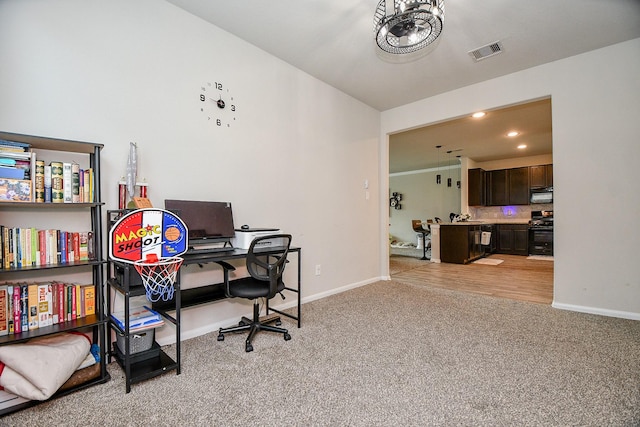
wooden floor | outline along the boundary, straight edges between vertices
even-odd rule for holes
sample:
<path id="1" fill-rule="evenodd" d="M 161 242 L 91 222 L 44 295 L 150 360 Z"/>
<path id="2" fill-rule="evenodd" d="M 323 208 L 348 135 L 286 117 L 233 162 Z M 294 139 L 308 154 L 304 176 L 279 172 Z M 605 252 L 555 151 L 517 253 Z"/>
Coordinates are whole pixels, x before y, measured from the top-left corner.
<path id="1" fill-rule="evenodd" d="M 391 275 L 392 279 L 412 283 L 427 285 L 442 288 L 531 302 L 546 304 L 551 304 L 553 296 L 553 276 L 554 262 L 546 260 L 531 260 L 524 256 L 519 256 L 498 254 L 489 256 L 490 259 L 500 259 L 505 261 L 498 265 L 469 264 L 465 265 L 442 263 L 432 263 L 428 261 L 413 261 L 406 263 L 406 269 L 398 268 Z M 402 263 L 397 256 L 394 264 Z"/>

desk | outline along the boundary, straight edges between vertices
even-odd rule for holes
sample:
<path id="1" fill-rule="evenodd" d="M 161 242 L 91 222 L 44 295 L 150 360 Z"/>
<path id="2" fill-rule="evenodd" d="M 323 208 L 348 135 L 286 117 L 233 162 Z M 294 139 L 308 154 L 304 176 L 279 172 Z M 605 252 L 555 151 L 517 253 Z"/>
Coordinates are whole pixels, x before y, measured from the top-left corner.
<path id="1" fill-rule="evenodd" d="M 178 272 L 173 300 L 152 303 L 152 308 L 160 313 L 167 320 L 175 326 L 176 332 L 176 352 L 175 361 L 160 349 L 160 356 L 137 362 L 132 361 L 129 340 L 130 333 L 127 321 L 124 331 L 112 321 L 108 322 L 109 327 L 125 336 L 126 348 L 124 355 L 119 358 L 116 353 L 116 359 L 125 372 L 126 386 L 126 392 L 130 392 L 131 384 L 160 375 L 175 369 L 178 375 L 181 371 L 181 342 L 180 333 L 181 309 L 214 301 L 226 299 L 224 283 L 200 286 L 184 290 L 180 289 L 180 270 Z M 111 289 L 116 290 L 124 296 L 124 312 L 130 312 L 130 297 L 145 295 L 145 291 L 132 264 L 119 261 L 110 260 L 108 264 L 107 297 L 107 313 L 112 314 Z M 232 251 L 201 254 L 183 254 L 183 265 L 199 265 L 215 262 L 246 258 L 248 250 L 236 249 Z M 301 325 L 301 248 L 290 248 L 289 253 L 297 254 L 297 288 L 285 287 L 285 291 L 297 292 L 297 316 L 292 315 L 269 307 L 267 300 L 266 306 L 267 314 L 271 311 L 296 320 L 299 329 Z M 263 248 L 258 253 L 268 255 L 282 252 L 282 248 Z M 115 351 L 115 342 L 109 349 L 108 358 L 109 363 Z"/>
<path id="2" fill-rule="evenodd" d="M 152 304 L 153 310 L 165 312 L 173 310 L 177 307 L 184 308 L 220 300 L 227 298 L 225 294 L 224 283 L 220 283 L 195 287 L 189 289 L 181 290 L 179 285 L 180 281 L 180 273 L 179 271 L 176 286 L 176 298 L 172 301 L 160 301 Z M 182 265 L 199 265 L 221 261 L 227 261 L 235 259 L 246 259 L 248 249 L 235 249 L 231 251 L 191 254 L 187 252 L 181 256 L 184 260 Z M 295 253 L 297 256 L 297 288 L 286 286 L 284 290 L 293 292 L 297 294 L 297 315 L 292 315 L 269 307 L 269 301 L 266 302 L 266 315 L 271 311 L 293 319 L 297 321 L 297 327 L 301 328 L 301 248 L 297 247 L 291 247 L 288 254 Z M 265 248 L 256 252 L 264 255 L 282 253 L 282 248 Z"/>

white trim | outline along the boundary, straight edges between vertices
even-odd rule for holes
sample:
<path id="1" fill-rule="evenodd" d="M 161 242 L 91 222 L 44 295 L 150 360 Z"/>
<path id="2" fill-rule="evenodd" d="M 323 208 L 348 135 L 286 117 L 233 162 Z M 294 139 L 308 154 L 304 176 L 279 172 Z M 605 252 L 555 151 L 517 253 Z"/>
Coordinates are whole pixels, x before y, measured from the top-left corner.
<path id="1" fill-rule="evenodd" d="M 640 320 L 640 313 L 627 312 L 623 311 L 605 309 L 594 307 L 583 306 L 553 302 L 551 307 L 559 309 L 584 313 L 599 315 L 603 316 L 621 318 L 633 320 Z"/>
<path id="2" fill-rule="evenodd" d="M 231 317 L 217 322 L 207 324 L 197 328 L 187 330 L 180 333 L 181 342 L 193 338 L 216 331 L 223 327 L 226 327 L 237 322 L 238 316 Z M 391 280 L 390 276 L 378 277 L 358 282 L 307 297 L 301 299 L 301 305 L 306 303 L 333 295 L 383 280 Z M 171 334 L 163 338 L 158 337 L 156 340 L 160 346 L 175 344 L 175 334 Z M 281 311 L 288 308 L 296 307 L 297 303 L 297 297 L 296 299 L 283 304 L 272 306 L 269 308 L 275 308 Z M 254 314 L 245 312 L 244 316 L 251 318 Z M 212 303 L 218 301 L 210 301 Z"/>
<path id="3" fill-rule="evenodd" d="M 453 165 L 443 166 L 432 168 L 409 171 L 392 173 L 389 173 L 389 177 L 403 176 L 408 175 L 423 173 L 436 172 L 452 169 L 461 169 L 461 165 Z"/>

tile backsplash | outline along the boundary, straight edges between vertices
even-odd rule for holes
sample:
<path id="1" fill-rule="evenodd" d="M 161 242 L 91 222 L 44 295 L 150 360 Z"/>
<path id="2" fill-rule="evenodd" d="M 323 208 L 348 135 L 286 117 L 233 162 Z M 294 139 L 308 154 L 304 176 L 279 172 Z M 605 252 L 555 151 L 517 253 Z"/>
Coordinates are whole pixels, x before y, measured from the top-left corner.
<path id="1" fill-rule="evenodd" d="M 553 204 L 536 204 L 534 205 L 523 205 L 501 206 L 479 207 L 469 207 L 469 213 L 473 219 L 478 220 L 531 220 L 531 211 L 538 210 L 553 210 Z"/>

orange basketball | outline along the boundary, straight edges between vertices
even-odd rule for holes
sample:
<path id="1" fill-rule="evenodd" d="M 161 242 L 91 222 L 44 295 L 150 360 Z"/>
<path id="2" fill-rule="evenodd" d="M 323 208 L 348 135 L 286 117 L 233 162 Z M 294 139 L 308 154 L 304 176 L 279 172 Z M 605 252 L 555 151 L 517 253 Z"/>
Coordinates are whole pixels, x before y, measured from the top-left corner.
<path id="1" fill-rule="evenodd" d="M 175 241 L 180 238 L 180 230 L 176 227 L 168 227 L 165 231 L 165 238 L 170 241 Z"/>

